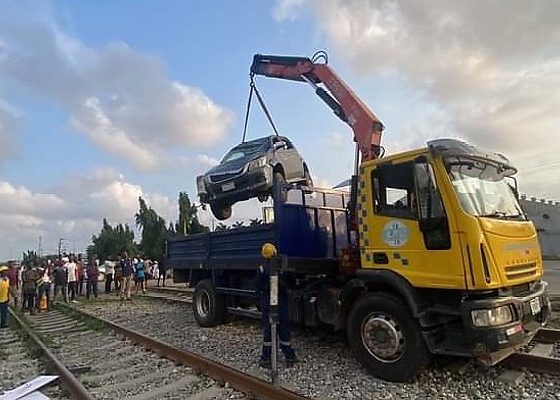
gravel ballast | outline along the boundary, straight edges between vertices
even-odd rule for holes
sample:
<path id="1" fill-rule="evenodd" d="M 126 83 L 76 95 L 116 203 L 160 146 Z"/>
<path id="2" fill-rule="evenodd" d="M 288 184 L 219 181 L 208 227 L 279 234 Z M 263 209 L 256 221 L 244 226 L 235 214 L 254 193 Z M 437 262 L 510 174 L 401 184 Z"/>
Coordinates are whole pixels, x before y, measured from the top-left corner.
<path id="1" fill-rule="evenodd" d="M 436 398 L 477 399 L 499 398 L 504 399 L 560 399 L 560 377 L 528 372 L 520 385 L 512 385 L 497 379 L 503 371 L 502 367 L 485 368 L 472 364 L 459 373 L 444 367 L 427 369 L 415 383 L 393 383 L 376 379 L 356 361 L 344 340 L 331 334 L 321 334 L 316 331 L 295 328 L 293 332 L 293 340 L 300 362 L 290 369 L 280 365 L 280 376 L 284 386 L 306 396 L 318 399 L 428 399 Z M 198 353 L 263 378 L 267 378 L 268 372 L 257 365 L 261 342 L 261 331 L 258 321 L 247 319 L 234 319 L 230 322 L 214 328 L 204 328 L 197 326 L 189 305 L 137 297 L 131 302 L 108 301 L 86 302 L 77 305 L 88 311 L 137 330 L 180 348 Z"/>

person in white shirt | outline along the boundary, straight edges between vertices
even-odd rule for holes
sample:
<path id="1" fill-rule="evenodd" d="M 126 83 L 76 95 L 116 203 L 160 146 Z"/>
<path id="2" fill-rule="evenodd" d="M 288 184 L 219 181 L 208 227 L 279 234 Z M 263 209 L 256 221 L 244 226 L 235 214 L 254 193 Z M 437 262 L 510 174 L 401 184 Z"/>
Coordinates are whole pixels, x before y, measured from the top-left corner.
<path id="1" fill-rule="evenodd" d="M 70 260 L 65 266 L 68 272 L 68 291 L 72 302 L 76 302 L 78 275 L 78 270 L 77 266 L 75 262 L 74 256 L 70 256 Z"/>

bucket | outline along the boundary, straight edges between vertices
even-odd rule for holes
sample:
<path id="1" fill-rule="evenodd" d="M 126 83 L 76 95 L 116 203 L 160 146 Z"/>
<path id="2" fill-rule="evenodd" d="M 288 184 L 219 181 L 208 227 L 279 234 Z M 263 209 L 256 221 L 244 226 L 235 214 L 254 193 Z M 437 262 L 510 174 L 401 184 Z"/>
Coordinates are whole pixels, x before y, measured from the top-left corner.
<path id="1" fill-rule="evenodd" d="M 40 299 L 39 304 L 39 311 L 46 311 L 48 307 L 47 298 L 45 293 L 43 293 Z"/>

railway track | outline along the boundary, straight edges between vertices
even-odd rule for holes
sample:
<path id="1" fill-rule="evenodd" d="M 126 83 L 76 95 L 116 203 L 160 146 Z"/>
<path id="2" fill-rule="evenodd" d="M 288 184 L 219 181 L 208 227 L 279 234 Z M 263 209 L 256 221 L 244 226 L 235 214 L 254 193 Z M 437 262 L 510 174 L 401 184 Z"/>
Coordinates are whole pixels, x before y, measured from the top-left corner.
<path id="1" fill-rule="evenodd" d="M 521 351 L 513 354 L 504 360 L 501 364 L 512 369 L 524 369 L 536 372 L 545 373 L 553 375 L 560 375 L 560 357 L 552 356 L 555 351 L 554 347 L 560 343 L 560 329 L 542 328 L 537 334 L 531 344 L 531 349 L 527 352 Z"/>
<path id="2" fill-rule="evenodd" d="M 555 345 L 560 344 L 560 329 L 542 328 L 531 343 L 531 350 L 527 352 L 523 351 L 516 352 L 499 364 L 510 369 L 523 369 L 536 372 L 554 375 L 560 375 L 560 357 L 553 356 Z M 166 301 L 171 301 L 183 303 L 192 304 L 192 297 L 193 289 L 188 288 L 168 287 L 151 287 L 148 296 Z M 560 356 L 560 347 L 558 351 Z"/>
<path id="3" fill-rule="evenodd" d="M 5 391 L 11 390 L 30 381 L 38 375 L 42 375 L 47 373 L 45 366 L 36 353 L 30 348 L 29 343 L 24 337 L 20 331 L 14 328 L 17 324 L 13 323 L 9 329 L 4 329 L 0 330 L 0 357 L 2 361 L 0 364 L 0 396 Z M 61 380 L 55 382 L 47 387 L 40 388 L 42 393 L 52 399 L 61 399 L 66 397 L 63 393 L 59 383 L 65 383 Z M 16 321 L 13 315 L 11 320 Z"/>
<path id="4" fill-rule="evenodd" d="M 62 306 L 56 310 L 24 318 L 14 317 L 44 355 L 70 394 L 71 399 L 127 399 L 131 400 L 174 399 L 240 399 L 251 398 L 274 399 L 303 399 L 303 397 L 242 372 L 196 354 L 183 351 L 125 327 L 78 310 Z"/>

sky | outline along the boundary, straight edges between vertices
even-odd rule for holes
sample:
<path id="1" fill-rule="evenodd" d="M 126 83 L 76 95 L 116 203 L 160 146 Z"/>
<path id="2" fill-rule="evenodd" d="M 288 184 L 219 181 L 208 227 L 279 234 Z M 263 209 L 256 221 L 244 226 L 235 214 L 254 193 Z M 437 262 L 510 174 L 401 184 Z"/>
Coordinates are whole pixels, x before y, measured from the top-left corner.
<path id="1" fill-rule="evenodd" d="M 83 251 L 106 217 L 110 223 L 132 223 L 140 195 L 169 222 L 177 218 L 177 193 L 184 190 L 196 201 L 195 178 L 216 163 L 241 138 L 249 85 L 249 67 L 254 53 L 310 56 L 317 50 L 327 50 L 330 64 L 383 121 L 386 127 L 382 141 L 389 153 L 420 147 L 432 138 L 453 137 L 508 155 L 519 170 L 520 191 L 539 198 L 560 200 L 560 134 L 560 23 L 560 2 L 553 0 L 452 1 L 444 0 L 270 0 L 185 2 L 178 0 L 54 1 L 0 0 L 0 235 L 0 260 L 20 257 L 23 250 L 37 249 L 40 239 L 43 252 L 55 252 L 60 237 L 67 251 Z M 333 186 L 351 175 L 354 148 L 350 129 L 334 116 L 305 84 L 260 78 L 256 82 L 281 133 L 291 138 L 307 162 L 318 186 Z M 249 139 L 273 133 L 255 105 L 249 124 Z M 245 202 L 235 207 L 233 220 L 250 218 L 258 209 L 257 202 Z M 199 210 L 202 221 L 211 225 L 210 211 Z"/>

